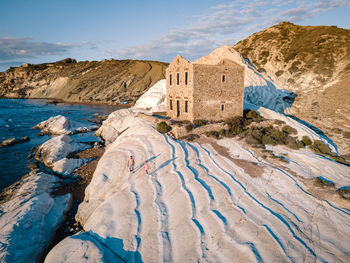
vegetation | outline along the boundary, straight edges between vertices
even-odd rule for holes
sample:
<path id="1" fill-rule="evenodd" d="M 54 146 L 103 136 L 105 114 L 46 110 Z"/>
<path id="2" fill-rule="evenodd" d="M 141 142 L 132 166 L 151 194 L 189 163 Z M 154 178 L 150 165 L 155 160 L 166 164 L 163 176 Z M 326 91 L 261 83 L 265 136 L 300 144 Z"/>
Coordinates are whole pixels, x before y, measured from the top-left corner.
<path id="1" fill-rule="evenodd" d="M 4 72 L 0 72 L 0 97 L 5 97 L 9 94 L 15 94 L 15 96 L 29 98 L 34 94 L 36 98 L 53 98 L 51 99 L 79 102 L 105 102 L 112 103 L 136 101 L 145 91 L 159 80 L 164 78 L 165 74 L 165 70 L 168 64 L 159 62 L 131 60 L 106 60 L 98 62 L 96 61 L 83 61 L 77 62 L 73 59 L 66 59 L 53 63 L 33 64 L 28 64 L 18 67 L 10 69 Z M 57 81 L 57 85 L 49 85 Z"/>
<path id="2" fill-rule="evenodd" d="M 192 130 L 193 128 L 192 124 L 187 124 L 185 127 L 186 131 L 188 132 Z"/>
<path id="3" fill-rule="evenodd" d="M 282 128 L 282 131 L 288 134 L 292 134 L 296 135 L 297 134 L 297 130 L 288 125 L 284 125 Z"/>
<path id="4" fill-rule="evenodd" d="M 275 119 L 274 122 L 274 124 L 279 125 L 285 124 L 285 122 L 281 120 L 277 119 Z"/>
<path id="5" fill-rule="evenodd" d="M 161 133 L 168 133 L 166 132 L 170 131 L 170 126 L 165 122 L 163 121 L 157 124 L 157 131 Z"/>
<path id="6" fill-rule="evenodd" d="M 194 120 L 193 124 L 196 126 L 203 126 L 207 123 L 203 120 Z"/>
<path id="7" fill-rule="evenodd" d="M 244 110 L 244 112 L 243 117 L 249 121 L 247 122 L 253 122 L 251 121 L 258 122 L 262 121 L 265 119 L 259 115 L 256 111 L 252 110 Z"/>
<path id="8" fill-rule="evenodd" d="M 320 154 L 324 154 L 331 155 L 331 152 L 328 146 L 321 141 L 319 140 L 315 140 L 311 146 L 310 145 L 310 149 L 311 149 L 315 152 Z"/>
<path id="9" fill-rule="evenodd" d="M 311 139 L 307 136 L 303 136 L 302 138 L 302 142 L 303 142 L 305 146 L 308 146 L 312 144 L 312 143 Z"/>
<path id="10" fill-rule="evenodd" d="M 220 135 L 218 131 L 208 131 L 210 132 L 206 132 L 206 135 L 209 137 L 213 137 L 217 139 L 221 136 Z"/>
<path id="11" fill-rule="evenodd" d="M 233 137 L 243 132 L 245 128 L 245 127 L 248 123 L 246 119 L 242 117 L 232 117 L 234 118 L 226 119 L 224 123 L 225 124 L 229 127 L 228 128 L 224 133 L 226 137 Z"/>
<path id="12" fill-rule="evenodd" d="M 350 68 L 350 63 L 346 63 L 350 60 L 350 45 L 346 44 L 350 42 L 350 30 L 339 28 L 335 26 L 300 26 L 287 22 L 283 22 L 275 26 L 254 34 L 248 38 L 239 42 L 234 46 L 243 56 L 251 61 L 255 67 L 260 68 L 270 60 L 278 61 L 278 69 L 286 69 L 292 76 L 286 81 L 291 85 L 295 84 L 294 80 L 298 75 L 303 74 L 308 71 L 318 74 L 319 78 L 315 78 L 321 83 L 326 83 L 333 75 L 337 62 L 338 54 L 343 54 L 341 60 L 345 61 L 343 69 L 348 72 Z M 278 77 L 285 73 L 281 70 L 274 73 Z M 266 51 L 269 48 L 277 51 L 273 53 Z"/>
<path id="13" fill-rule="evenodd" d="M 266 127 L 255 125 L 264 120 L 256 111 L 252 110 L 246 110 L 243 117 L 236 117 L 230 118 L 225 120 L 224 123 L 227 127 L 227 129 L 222 129 L 218 131 L 211 131 L 206 133 L 207 136 L 216 138 L 225 137 L 233 137 L 238 136 L 243 139 L 245 139 L 246 143 L 257 146 L 272 145 L 285 145 L 290 148 L 295 149 L 303 148 L 306 144 L 302 141 L 300 141 L 289 135 L 293 134 L 297 134 L 297 131 L 293 128 L 285 124 L 282 129 L 275 127 L 272 125 Z M 274 120 L 276 121 L 274 123 L 280 124 L 284 124 L 286 122 Z"/>
<path id="14" fill-rule="evenodd" d="M 328 146 L 321 141 L 319 140 L 315 140 L 312 145 L 309 146 L 311 150 L 318 154 L 322 155 L 335 161 L 341 163 L 345 165 L 350 166 L 350 163 L 346 161 L 346 159 L 331 152 Z"/>

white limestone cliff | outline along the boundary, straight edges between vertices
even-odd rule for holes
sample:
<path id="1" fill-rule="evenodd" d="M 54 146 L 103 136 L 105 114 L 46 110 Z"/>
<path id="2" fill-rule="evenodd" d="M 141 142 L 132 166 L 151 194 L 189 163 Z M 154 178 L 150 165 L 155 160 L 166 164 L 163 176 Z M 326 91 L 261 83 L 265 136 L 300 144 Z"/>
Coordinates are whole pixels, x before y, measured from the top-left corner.
<path id="1" fill-rule="evenodd" d="M 33 173 L 22 180 L 20 187 L 14 191 L 10 199 L 6 202 L 0 205 L 0 262 L 38 262 L 44 250 L 49 244 L 51 238 L 64 217 L 64 214 L 70 206 L 71 198 L 70 194 L 54 197 L 50 193 L 59 180 L 56 176 L 43 173 Z"/>
<path id="2" fill-rule="evenodd" d="M 347 204 L 331 196 L 320 198 L 307 183 L 310 178 L 319 178 L 319 169 L 304 169 L 306 159 L 309 167 L 322 165 L 324 171 L 337 170 L 337 173 L 323 172 L 324 180 L 337 181 L 336 187 L 348 186 L 349 167 L 332 161 L 308 151 L 298 151 L 271 149 L 276 154 L 283 154 L 287 159 L 285 164 L 273 164 L 258 156 L 234 139 L 226 139 L 218 142 L 230 152 L 231 157 L 250 163 L 261 175 L 253 176 L 231 159 L 217 152 L 211 144 L 203 144 L 178 141 L 157 132 L 152 123 L 135 116 L 133 112 L 124 110 L 112 114 L 110 119 L 103 123 L 103 130 L 123 130 L 123 132 L 109 138 L 110 142 L 98 164 L 90 184 L 87 188 L 85 198 L 78 211 L 76 218 L 82 224 L 84 231 L 62 241 L 47 255 L 46 262 L 70 262 L 74 260 L 84 262 L 124 261 L 129 262 L 227 262 L 234 259 L 238 262 L 346 262 L 350 260 L 347 245 L 350 241 L 350 213 Z M 131 154 L 136 160 L 135 173 L 129 173 L 126 162 Z M 143 166 L 148 159 L 151 167 L 149 177 L 144 173 Z"/>

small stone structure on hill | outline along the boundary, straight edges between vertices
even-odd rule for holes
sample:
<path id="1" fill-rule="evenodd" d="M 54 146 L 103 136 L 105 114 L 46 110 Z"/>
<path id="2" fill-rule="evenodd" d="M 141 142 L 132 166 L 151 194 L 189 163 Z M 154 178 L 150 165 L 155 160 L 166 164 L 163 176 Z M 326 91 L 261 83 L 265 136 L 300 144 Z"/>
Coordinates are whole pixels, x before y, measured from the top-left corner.
<path id="1" fill-rule="evenodd" d="M 185 120 L 193 121 L 202 119 L 212 121 L 217 121 L 234 116 L 243 116 L 244 78 L 244 67 L 230 60 L 224 59 L 214 65 L 209 62 L 205 64 L 200 64 L 192 63 L 178 54 L 166 70 L 166 84 L 167 104 L 166 108 L 167 116 L 173 119 L 182 121 Z"/>

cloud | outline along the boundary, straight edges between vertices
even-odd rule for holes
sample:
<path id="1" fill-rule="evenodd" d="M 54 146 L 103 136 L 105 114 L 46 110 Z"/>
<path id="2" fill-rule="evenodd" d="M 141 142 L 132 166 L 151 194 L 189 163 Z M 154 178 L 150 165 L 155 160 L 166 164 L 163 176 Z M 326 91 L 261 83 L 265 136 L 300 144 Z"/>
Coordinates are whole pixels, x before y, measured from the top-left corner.
<path id="1" fill-rule="evenodd" d="M 189 27 L 170 31 L 161 37 L 152 40 L 145 44 L 127 48 L 120 50 L 117 54 L 118 57 L 129 58 L 127 57 L 138 58 L 155 59 L 168 61 L 174 57 L 179 53 L 190 59 L 195 59 L 204 54 L 208 53 L 217 47 L 219 42 L 227 43 L 224 38 L 232 39 L 232 34 L 238 32 L 254 20 L 254 17 L 261 15 L 255 9 L 245 10 L 237 10 L 234 3 L 229 5 L 220 5 L 213 8 L 214 12 L 209 15 L 198 16 L 196 22 Z M 112 50 L 110 54 L 115 54 Z"/>
<path id="2" fill-rule="evenodd" d="M 117 51 L 109 51 L 109 55 L 117 55 L 117 57 L 130 58 L 159 59 L 158 60 L 170 61 L 179 53 L 191 60 L 207 54 L 214 49 L 224 44 L 231 45 L 255 32 L 259 31 L 283 21 L 287 21 L 298 23 L 313 16 L 318 13 L 345 6 L 350 6 L 350 2 L 345 0 L 324 0 L 318 1 L 306 0 L 299 0 L 295 1 L 287 0 L 276 0 L 272 1 L 252 0 L 248 2 L 243 0 L 237 0 L 230 3 L 217 4 L 208 9 L 205 15 L 194 15 L 195 22 L 187 27 L 170 31 L 162 36 L 141 45 L 130 47 Z"/>
<path id="3" fill-rule="evenodd" d="M 297 7 L 299 8 L 292 8 L 285 11 L 279 13 L 279 15 L 272 21 L 275 23 L 282 22 L 280 21 L 285 21 L 298 22 L 303 20 L 312 16 L 312 10 L 302 7 Z"/>
<path id="4" fill-rule="evenodd" d="M 61 55 L 66 53 L 75 47 L 80 45 L 69 43 L 58 43 L 36 42 L 28 37 L 14 38 L 5 37 L 0 39 L 0 61 L 12 61 L 16 60 L 21 59 L 35 58 L 43 56 L 48 56 Z"/>

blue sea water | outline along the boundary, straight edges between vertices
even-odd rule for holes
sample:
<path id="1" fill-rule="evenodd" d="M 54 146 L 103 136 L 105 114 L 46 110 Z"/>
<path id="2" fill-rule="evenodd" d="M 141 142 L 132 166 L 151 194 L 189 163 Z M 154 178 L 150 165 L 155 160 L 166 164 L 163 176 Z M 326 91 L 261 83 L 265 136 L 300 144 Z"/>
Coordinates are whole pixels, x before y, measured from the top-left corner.
<path id="1" fill-rule="evenodd" d="M 44 100 L 14 99 L 0 99 L 0 141 L 13 137 L 18 138 L 26 136 L 30 137 L 30 141 L 20 144 L 0 148 L 0 193 L 6 187 L 18 180 L 30 171 L 28 164 L 33 161 L 27 158 L 32 149 L 48 140 L 51 137 L 47 135 L 42 136 L 38 136 L 40 130 L 34 130 L 30 128 L 52 116 L 61 115 L 66 116 L 69 120 L 83 122 L 81 123 L 92 124 L 88 120 L 94 118 L 93 114 L 96 113 L 103 115 L 108 114 L 117 109 L 116 107 L 95 105 L 67 104 L 60 103 L 58 104 L 49 104 Z M 72 136 L 73 141 L 98 141 L 92 132 L 85 134 L 77 134 Z"/>

